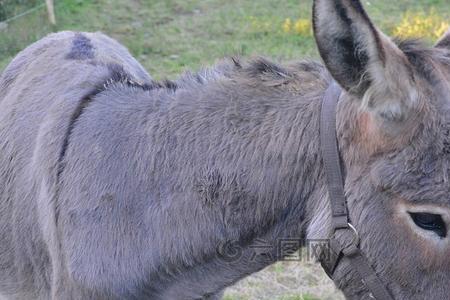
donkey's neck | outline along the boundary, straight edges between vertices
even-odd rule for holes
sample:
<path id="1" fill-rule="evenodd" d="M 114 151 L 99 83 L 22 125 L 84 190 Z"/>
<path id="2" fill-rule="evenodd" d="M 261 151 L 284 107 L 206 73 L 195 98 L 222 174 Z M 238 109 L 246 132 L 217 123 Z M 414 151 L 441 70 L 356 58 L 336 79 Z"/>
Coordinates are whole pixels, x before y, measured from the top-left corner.
<path id="1" fill-rule="evenodd" d="M 158 88 L 150 90 L 114 86 L 101 97 L 107 105 L 115 107 L 113 115 L 123 118 L 121 124 L 132 124 L 132 131 L 121 128 L 115 135 L 126 139 L 126 159 L 135 163 L 132 190 L 140 189 L 145 198 L 127 199 L 127 206 L 140 205 L 135 219 L 144 218 L 140 224 L 147 224 L 146 237 L 154 246 L 158 260 L 149 267 L 152 288 L 159 287 L 163 299 L 172 298 L 186 290 L 187 285 L 191 291 L 218 291 L 247 275 L 264 267 L 279 258 L 278 246 L 281 239 L 294 238 L 300 242 L 304 237 L 310 214 L 321 195 L 322 177 L 319 132 L 320 109 L 324 90 L 329 84 L 322 66 L 312 63 L 301 63 L 285 68 L 259 61 L 244 67 L 227 68 L 227 72 L 208 71 L 199 76 L 184 77 L 170 89 Z M 229 241 L 237 242 L 241 248 L 245 264 L 239 261 L 227 262 L 227 268 L 223 268 L 224 263 L 217 255 L 218 247 Z M 261 261 L 252 259 L 255 251 L 270 251 L 271 259 Z M 162 269 L 167 270 L 167 279 L 160 274 Z M 208 274 L 207 283 L 196 278 L 204 278 Z M 102 99 L 94 99 L 93 105 L 98 104 Z M 130 123 L 130 114 L 136 117 Z"/>
<path id="2" fill-rule="evenodd" d="M 302 63 L 283 69 L 277 66 L 269 66 L 264 62 L 256 62 L 224 80 L 215 80 L 196 89 L 181 89 L 176 91 L 165 114 L 153 117 L 146 123 L 165 122 L 164 130 L 160 132 L 158 145 L 162 148 L 154 153 L 165 153 L 164 157 L 155 158 L 162 172 L 159 184 L 170 179 L 173 185 L 186 192 L 183 196 L 196 200 L 189 208 L 208 213 L 215 211 L 221 221 L 220 231 L 226 236 L 246 240 L 250 240 L 264 234 L 270 229 L 276 237 L 303 236 L 307 219 L 308 203 L 311 198 L 318 196 L 321 167 L 319 135 L 320 106 L 324 91 L 328 83 L 321 66 L 313 63 Z"/>

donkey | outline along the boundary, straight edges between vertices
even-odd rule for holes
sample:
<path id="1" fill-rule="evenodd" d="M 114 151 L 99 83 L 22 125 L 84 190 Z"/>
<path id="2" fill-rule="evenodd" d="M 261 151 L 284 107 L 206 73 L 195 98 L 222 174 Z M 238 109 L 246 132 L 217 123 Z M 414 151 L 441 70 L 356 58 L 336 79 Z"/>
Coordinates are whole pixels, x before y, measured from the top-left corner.
<path id="1" fill-rule="evenodd" d="M 64 32 L 50 35 L 21 52 L 0 76 L 0 293 L 8 299 L 219 299 L 226 287 L 284 257 L 280 241 L 329 238 L 331 232 L 330 209 L 319 139 L 319 120 L 324 91 L 336 81 L 342 89 L 336 116 L 338 143 L 345 175 L 345 191 L 351 221 L 360 234 L 362 252 L 395 299 L 448 299 L 450 276 L 450 204 L 449 200 L 450 118 L 450 31 L 432 49 L 414 41 L 393 41 L 374 26 L 358 0 L 316 0 L 314 4 L 314 30 L 319 51 L 325 64 L 303 61 L 281 66 L 262 58 L 246 61 L 230 59 L 196 73 L 185 73 L 177 81 L 155 82 L 121 45 L 100 34 Z M 336 269 L 333 279 L 348 299 L 365 299 L 371 294 L 345 259 Z"/>

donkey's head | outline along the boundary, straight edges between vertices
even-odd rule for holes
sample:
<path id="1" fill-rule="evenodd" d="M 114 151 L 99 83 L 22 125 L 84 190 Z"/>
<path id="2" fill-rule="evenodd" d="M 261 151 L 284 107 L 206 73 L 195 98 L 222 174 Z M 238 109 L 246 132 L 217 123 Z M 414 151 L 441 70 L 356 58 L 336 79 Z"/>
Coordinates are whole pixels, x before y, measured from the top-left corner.
<path id="1" fill-rule="evenodd" d="M 351 220 L 361 235 L 361 248 L 383 281 L 396 299 L 448 299 L 450 276 L 450 51 L 450 32 L 434 47 L 427 48 L 415 42 L 403 42 L 395 43 L 376 28 L 372 23 L 358 0 L 316 0 L 314 10 L 314 29 L 319 51 L 331 75 L 344 89 L 338 112 L 338 124 L 339 144 L 346 171 L 346 192 Z M 348 298 L 361 299 L 366 292 L 359 278 L 347 264 L 343 263 L 338 267 L 336 281 Z"/>

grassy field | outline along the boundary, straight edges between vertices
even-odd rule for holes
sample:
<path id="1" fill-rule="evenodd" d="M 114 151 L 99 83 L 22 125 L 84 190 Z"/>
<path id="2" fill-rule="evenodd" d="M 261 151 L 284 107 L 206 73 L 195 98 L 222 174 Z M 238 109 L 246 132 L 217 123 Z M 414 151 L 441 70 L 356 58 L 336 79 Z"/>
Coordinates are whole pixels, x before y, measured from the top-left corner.
<path id="1" fill-rule="evenodd" d="M 22 1 L 19 7 L 6 7 L 14 0 L 0 0 L 0 17 L 0 54 L 0 71 L 23 48 L 50 32 L 63 30 L 102 31 L 117 39 L 128 47 L 132 53 L 155 78 L 172 78 L 186 69 L 197 69 L 225 56 L 237 55 L 246 57 L 256 55 L 268 56 L 278 60 L 291 60 L 307 57 L 318 58 L 308 23 L 311 12 L 312 0 L 107 0 L 56 0 L 57 26 L 50 26 L 46 20 L 46 11 L 42 8 L 31 14 L 7 23 L 1 22 L 40 1 Z M 275 265 L 241 282 L 228 290 L 225 299 L 230 300 L 249 299 L 305 300 L 320 299 L 343 299 L 316 264 L 312 263 L 283 262 Z M 450 5 L 448 0 L 375 0 L 363 2 L 376 23 L 387 33 L 409 32 L 412 27 L 415 34 L 425 32 L 430 43 L 435 42 L 440 27 L 445 26 L 450 19 Z"/>
<path id="2" fill-rule="evenodd" d="M 318 57 L 310 34 L 299 35 L 283 32 L 283 23 L 287 17 L 293 20 L 310 18 L 312 0 L 306 0 L 154 0 L 57 0 L 56 5 L 57 25 L 53 27 L 46 22 L 46 13 L 43 9 L 12 22 L 7 26 L 0 24 L 0 71 L 15 54 L 27 45 L 52 31 L 66 30 L 103 31 L 125 44 L 155 78 L 173 77 L 184 69 L 196 69 L 205 64 L 209 64 L 224 56 L 237 55 L 247 56 L 256 55 L 265 55 L 281 60 L 289 60 L 304 57 Z M 450 16 L 448 0 L 378 0 L 374 1 L 363 1 L 371 15 L 384 30 L 391 32 L 400 22 L 404 12 L 408 10 L 414 12 L 429 11 L 431 7 L 445 18 Z M 7 4 L 15 0 L 0 0 Z M 27 1 L 33 4 L 37 1 Z"/>

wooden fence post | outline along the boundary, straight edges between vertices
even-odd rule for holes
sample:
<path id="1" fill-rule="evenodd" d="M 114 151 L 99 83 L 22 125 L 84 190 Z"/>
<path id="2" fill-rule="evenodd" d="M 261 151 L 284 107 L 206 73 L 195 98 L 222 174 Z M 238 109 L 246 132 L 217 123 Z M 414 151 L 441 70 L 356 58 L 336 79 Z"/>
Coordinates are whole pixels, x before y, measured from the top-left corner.
<path id="1" fill-rule="evenodd" d="M 56 20 L 54 10 L 54 1 L 52 0 L 46 0 L 47 9 L 48 13 L 49 20 L 52 25 L 54 25 L 56 24 Z"/>

